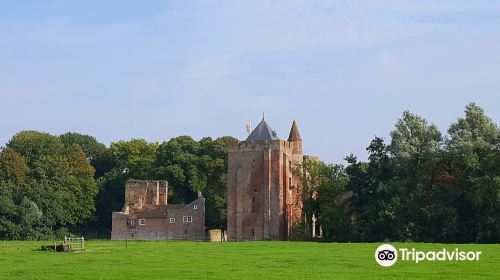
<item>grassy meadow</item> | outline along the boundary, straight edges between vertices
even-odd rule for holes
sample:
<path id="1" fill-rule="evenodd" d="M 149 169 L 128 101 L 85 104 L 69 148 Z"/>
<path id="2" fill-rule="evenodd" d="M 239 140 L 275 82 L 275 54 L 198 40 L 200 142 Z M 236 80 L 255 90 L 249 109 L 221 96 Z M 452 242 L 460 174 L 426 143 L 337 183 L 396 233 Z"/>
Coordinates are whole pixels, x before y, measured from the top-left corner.
<path id="1" fill-rule="evenodd" d="M 0 279 L 233 279 L 417 279 L 500 279 L 500 245 L 453 245 L 410 243 L 390 243 L 398 247 L 415 248 L 422 251 L 460 248 L 466 251 L 483 251 L 479 262 L 426 262 L 418 263 L 398 261 L 394 266 L 386 268 L 379 266 L 374 259 L 374 251 L 380 244 L 313 243 L 303 242 L 251 242 L 229 243 L 187 242 L 153 242 L 129 241 L 126 249 L 123 241 L 86 241 L 86 252 L 63 253 L 39 251 L 40 245 L 49 245 L 54 243 L 39 241 L 0 241 Z"/>

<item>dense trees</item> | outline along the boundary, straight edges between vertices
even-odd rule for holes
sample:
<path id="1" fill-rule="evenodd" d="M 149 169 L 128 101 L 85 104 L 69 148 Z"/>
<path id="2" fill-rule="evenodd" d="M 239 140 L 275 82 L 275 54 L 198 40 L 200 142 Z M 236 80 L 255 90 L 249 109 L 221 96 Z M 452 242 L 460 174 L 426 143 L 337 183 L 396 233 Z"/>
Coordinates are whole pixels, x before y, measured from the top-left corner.
<path id="1" fill-rule="evenodd" d="M 369 155 L 368 162 L 360 162 L 352 155 L 346 158 L 348 165 L 336 176 L 325 177 L 326 181 L 318 185 L 316 200 L 319 205 L 319 221 L 324 228 L 325 239 L 340 241 L 381 241 L 386 240 L 440 242 L 500 242 L 500 130 L 485 114 L 481 108 L 474 104 L 470 104 L 466 107 L 465 114 L 449 127 L 447 136 L 443 138 L 436 126 L 428 124 L 426 120 L 409 112 L 404 112 L 403 117 L 397 122 L 388 145 L 381 138 L 375 137 L 367 148 Z"/>
<path id="2" fill-rule="evenodd" d="M 65 146 L 57 137 L 33 131 L 25 131 L 16 134 L 0 153 L 0 197 L 2 208 L 0 212 L 0 237 L 5 238 L 25 239 L 30 238 L 42 238 L 61 228 L 83 223 L 93 216 L 94 209 L 94 202 L 97 191 L 97 187 L 93 177 L 94 169 L 88 161 L 82 149 L 78 145 Z"/>
<path id="3" fill-rule="evenodd" d="M 457 225 L 457 240 L 464 241 L 491 242 L 500 240 L 500 129 L 484 113 L 482 109 L 474 104 L 469 104 L 466 109 L 465 116 L 453 123 L 448 130 L 449 136 L 445 143 L 445 149 L 449 157 L 449 168 L 452 172 L 457 199 L 455 200 Z"/>
<path id="4" fill-rule="evenodd" d="M 303 179 L 303 212 L 306 221 L 295 238 L 312 238 L 311 218 L 315 216 L 322 228 L 323 239 L 329 241 L 356 241 L 371 242 L 387 240 L 437 242 L 500 242 L 500 129 L 476 104 L 468 104 L 464 115 L 451 124 L 446 135 L 442 135 L 438 128 L 421 117 L 406 111 L 397 122 L 388 142 L 376 136 L 368 145 L 368 160 L 362 163 L 353 155 L 346 156 L 346 166 L 329 164 L 310 158 L 295 173 Z M 228 136 L 215 139 L 206 136 L 197 142 L 188 136 L 178 136 L 162 143 L 150 143 L 141 139 L 114 142 L 108 148 L 91 136 L 70 132 L 58 136 L 32 131 L 22 131 L 14 136 L 0 152 L 0 238 L 31 239 L 43 238 L 65 231 L 98 231 L 109 235 L 111 223 L 111 212 L 119 210 L 123 207 L 125 180 L 130 179 L 167 179 L 170 186 L 169 203 L 189 203 L 200 191 L 206 199 L 206 225 L 211 228 L 226 227 L 227 144 L 238 140 Z"/>

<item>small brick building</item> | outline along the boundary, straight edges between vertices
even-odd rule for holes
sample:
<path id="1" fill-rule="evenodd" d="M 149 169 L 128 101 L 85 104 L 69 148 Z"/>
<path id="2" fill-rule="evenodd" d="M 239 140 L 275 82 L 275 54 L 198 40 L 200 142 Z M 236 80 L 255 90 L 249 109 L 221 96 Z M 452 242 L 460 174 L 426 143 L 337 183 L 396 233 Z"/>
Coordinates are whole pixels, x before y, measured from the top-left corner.
<path id="1" fill-rule="evenodd" d="M 118 240 L 131 239 L 140 240 L 164 240 L 187 239 L 205 239 L 205 199 L 200 196 L 189 204 L 168 204 L 168 181 L 163 181 L 127 180 L 125 190 L 125 204 L 122 212 L 112 212 L 112 227 L 111 240 Z"/>
<path id="2" fill-rule="evenodd" d="M 294 168 L 301 165 L 303 161 L 302 142 L 296 122 L 294 121 L 287 141 L 280 140 L 263 118 L 258 125 L 250 134 L 246 140 L 228 146 L 228 191 L 227 226 L 227 237 L 228 241 L 253 240 L 288 240 L 295 225 L 300 224 L 302 217 L 302 188 L 301 181 L 293 172 Z"/>

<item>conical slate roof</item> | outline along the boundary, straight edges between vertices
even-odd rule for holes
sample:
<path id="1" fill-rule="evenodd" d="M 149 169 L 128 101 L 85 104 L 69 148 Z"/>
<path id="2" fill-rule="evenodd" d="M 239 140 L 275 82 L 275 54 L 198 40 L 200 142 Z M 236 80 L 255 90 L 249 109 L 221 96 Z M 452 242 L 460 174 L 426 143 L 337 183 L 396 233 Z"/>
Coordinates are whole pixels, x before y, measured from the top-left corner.
<path id="1" fill-rule="evenodd" d="M 275 131 L 273 131 L 270 127 L 265 121 L 263 118 L 262 120 L 257 126 L 251 133 L 246 140 L 247 141 L 258 141 L 269 140 L 267 141 L 275 140 L 279 140 Z"/>
<path id="2" fill-rule="evenodd" d="M 299 131 L 298 132 L 298 127 L 295 120 L 294 119 L 292 126 L 289 136 L 288 141 L 300 141 L 303 139 L 301 139 Z"/>

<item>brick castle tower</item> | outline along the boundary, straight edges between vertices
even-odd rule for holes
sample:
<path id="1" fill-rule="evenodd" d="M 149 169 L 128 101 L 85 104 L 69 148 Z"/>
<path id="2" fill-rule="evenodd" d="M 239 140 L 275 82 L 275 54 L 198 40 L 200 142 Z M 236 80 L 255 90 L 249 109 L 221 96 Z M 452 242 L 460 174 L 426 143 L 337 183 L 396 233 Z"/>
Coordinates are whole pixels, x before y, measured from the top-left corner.
<path id="1" fill-rule="evenodd" d="M 294 225 L 300 223 L 302 211 L 302 187 L 299 179 L 291 172 L 303 162 L 302 142 L 296 122 L 294 121 L 287 141 L 280 140 L 263 118 L 246 140 L 228 146 L 228 187 L 227 232 L 228 240 L 234 241 L 249 240 L 288 240 Z"/>

